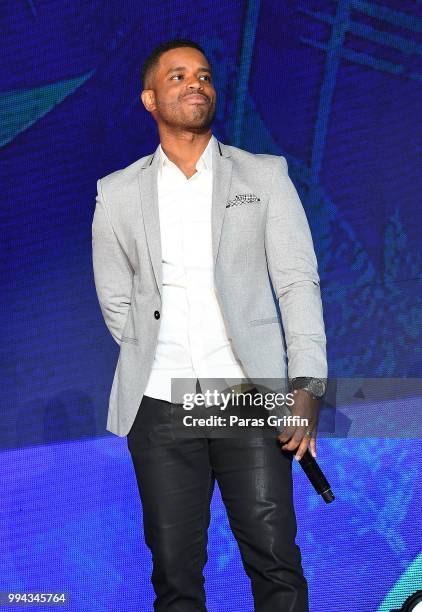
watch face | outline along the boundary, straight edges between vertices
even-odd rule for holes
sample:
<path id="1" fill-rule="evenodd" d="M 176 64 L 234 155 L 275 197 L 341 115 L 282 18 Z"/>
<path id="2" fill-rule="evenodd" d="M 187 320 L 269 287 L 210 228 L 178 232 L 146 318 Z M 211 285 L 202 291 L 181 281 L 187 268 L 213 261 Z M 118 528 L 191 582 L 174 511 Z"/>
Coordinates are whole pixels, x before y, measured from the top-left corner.
<path id="1" fill-rule="evenodd" d="M 320 398 L 325 393 L 325 389 L 326 385 L 325 385 L 324 381 L 318 380 L 319 379 L 315 379 L 310 382 L 309 387 L 311 391 L 316 397 Z"/>

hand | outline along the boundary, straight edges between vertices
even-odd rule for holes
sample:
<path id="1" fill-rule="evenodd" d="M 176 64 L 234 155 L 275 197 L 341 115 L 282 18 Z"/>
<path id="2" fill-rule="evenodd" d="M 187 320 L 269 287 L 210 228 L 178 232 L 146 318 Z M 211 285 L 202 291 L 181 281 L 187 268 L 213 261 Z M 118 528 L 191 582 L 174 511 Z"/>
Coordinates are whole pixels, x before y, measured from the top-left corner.
<path id="1" fill-rule="evenodd" d="M 307 420 L 307 426 L 287 426 L 282 433 L 276 437 L 283 444 L 282 450 L 296 451 L 295 457 L 299 462 L 309 445 L 312 456 L 316 458 L 316 437 L 321 399 L 315 399 L 305 390 L 299 389 L 294 391 L 294 404 L 291 409 L 292 416 L 297 416 Z M 311 432 L 313 436 L 305 436 L 306 432 Z"/>

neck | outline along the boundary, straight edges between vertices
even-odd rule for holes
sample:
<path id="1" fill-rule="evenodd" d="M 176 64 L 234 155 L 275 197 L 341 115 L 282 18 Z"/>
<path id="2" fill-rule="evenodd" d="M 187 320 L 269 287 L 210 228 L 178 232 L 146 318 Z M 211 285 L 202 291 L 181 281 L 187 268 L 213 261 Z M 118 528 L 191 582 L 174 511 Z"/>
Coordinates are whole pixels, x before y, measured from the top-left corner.
<path id="1" fill-rule="evenodd" d="M 212 135 L 211 128 L 205 132 L 198 134 L 190 132 L 181 132 L 179 133 L 169 132 L 164 129 L 159 130 L 160 141 L 162 149 L 169 159 L 182 169 L 190 170 L 194 169 L 198 160 L 207 146 Z"/>

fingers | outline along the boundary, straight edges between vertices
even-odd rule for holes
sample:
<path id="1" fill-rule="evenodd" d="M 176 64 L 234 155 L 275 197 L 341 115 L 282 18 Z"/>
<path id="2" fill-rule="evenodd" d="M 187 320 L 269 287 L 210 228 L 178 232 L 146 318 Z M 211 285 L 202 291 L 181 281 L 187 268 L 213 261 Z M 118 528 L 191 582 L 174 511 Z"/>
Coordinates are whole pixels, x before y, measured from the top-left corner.
<path id="1" fill-rule="evenodd" d="M 294 434 L 296 430 L 296 428 L 291 426 L 287 426 L 283 431 L 283 433 L 278 436 L 277 435 L 278 440 L 282 443 L 286 443 L 291 439 Z"/>
<path id="2" fill-rule="evenodd" d="M 284 450 L 293 451 L 298 448 L 304 438 L 301 434 L 297 432 L 293 436 L 287 443 L 282 446 L 283 451 Z"/>
<path id="3" fill-rule="evenodd" d="M 303 437 L 303 438 L 298 447 L 295 454 L 295 458 L 298 462 L 301 458 L 302 460 L 303 455 L 307 449 L 308 447 L 309 441 L 309 437 Z"/>
<path id="4" fill-rule="evenodd" d="M 316 437 L 315 432 L 312 432 L 312 437 L 296 432 L 292 435 L 294 436 L 290 438 L 285 431 L 282 435 L 278 436 L 279 442 L 285 442 L 285 440 L 290 440 L 283 445 L 282 446 L 282 450 L 295 451 L 295 459 L 299 461 L 301 460 L 309 445 L 310 451 L 313 457 L 316 457 Z"/>

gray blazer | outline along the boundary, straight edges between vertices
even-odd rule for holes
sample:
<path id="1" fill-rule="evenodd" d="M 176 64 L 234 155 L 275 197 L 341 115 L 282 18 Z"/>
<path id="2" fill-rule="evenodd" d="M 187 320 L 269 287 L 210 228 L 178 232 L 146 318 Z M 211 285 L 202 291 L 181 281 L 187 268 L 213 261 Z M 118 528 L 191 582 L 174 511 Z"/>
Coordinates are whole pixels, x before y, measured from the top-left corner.
<path id="1" fill-rule="evenodd" d="M 286 379 L 300 376 L 327 377 L 326 342 L 317 263 L 308 222 L 297 192 L 288 174 L 287 160 L 282 156 L 250 153 L 236 147 L 226 145 L 213 138 L 212 239 L 215 287 L 232 347 L 251 382 L 261 384 L 263 379 L 277 381 L 275 385 L 264 383 L 266 388 L 281 389 Z M 106 430 L 122 437 L 127 435 L 134 421 L 148 381 L 156 348 L 162 302 L 162 260 L 157 189 L 158 147 L 156 151 L 98 180 L 96 204 L 92 227 L 93 267 L 96 291 L 105 323 L 120 349 L 110 395 Z"/>

